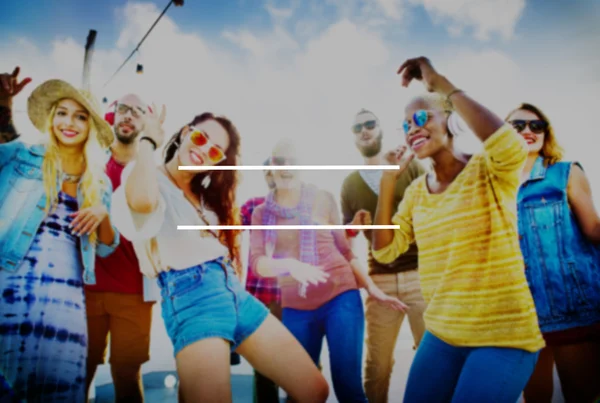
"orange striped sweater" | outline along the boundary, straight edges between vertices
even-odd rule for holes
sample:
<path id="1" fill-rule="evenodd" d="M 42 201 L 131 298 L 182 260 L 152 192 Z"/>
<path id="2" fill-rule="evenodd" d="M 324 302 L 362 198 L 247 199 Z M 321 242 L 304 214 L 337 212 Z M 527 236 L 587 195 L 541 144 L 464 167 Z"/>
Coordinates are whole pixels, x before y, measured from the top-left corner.
<path id="1" fill-rule="evenodd" d="M 464 169 L 442 194 L 429 194 L 425 175 L 421 176 L 407 190 L 391 223 L 398 225 L 392 243 L 377 251 L 373 251 L 374 258 L 383 263 L 391 262 L 400 254 L 406 251 L 410 243 L 415 242 L 419 249 L 419 271 L 422 291 L 428 306 L 424 316 L 428 331 L 451 345 L 472 347 L 483 346 L 510 347 L 535 352 L 545 345 L 539 329 L 535 307 L 524 273 L 524 264 L 519 245 L 516 198 L 519 186 L 519 176 L 527 155 L 526 143 L 510 126 L 505 125 L 485 141 L 483 151 L 473 156 Z"/>

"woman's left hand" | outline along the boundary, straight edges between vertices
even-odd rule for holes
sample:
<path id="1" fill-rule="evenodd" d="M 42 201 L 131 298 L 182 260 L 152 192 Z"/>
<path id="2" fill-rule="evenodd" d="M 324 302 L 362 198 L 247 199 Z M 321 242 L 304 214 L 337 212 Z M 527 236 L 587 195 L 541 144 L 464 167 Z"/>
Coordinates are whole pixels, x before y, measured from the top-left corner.
<path id="1" fill-rule="evenodd" d="M 69 215 L 74 218 L 70 225 L 73 234 L 78 236 L 84 234 L 90 235 L 95 231 L 104 219 L 108 216 L 108 212 L 106 208 L 103 204 L 97 204 L 97 205 L 83 209 Z"/>
<path id="2" fill-rule="evenodd" d="M 367 288 L 368 295 L 379 303 L 385 305 L 394 310 L 405 312 L 408 310 L 408 306 L 401 301 L 397 298 L 386 295 L 380 288 L 373 284 Z"/>

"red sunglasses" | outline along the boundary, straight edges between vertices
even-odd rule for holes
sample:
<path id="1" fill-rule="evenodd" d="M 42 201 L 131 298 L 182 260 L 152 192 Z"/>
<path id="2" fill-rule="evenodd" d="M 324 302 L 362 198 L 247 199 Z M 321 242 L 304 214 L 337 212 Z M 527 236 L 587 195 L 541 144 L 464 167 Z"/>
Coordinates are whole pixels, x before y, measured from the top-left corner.
<path id="1" fill-rule="evenodd" d="M 225 154 L 222 149 L 212 143 L 208 137 L 206 133 L 196 128 L 192 128 L 193 131 L 190 136 L 191 142 L 195 145 L 201 147 L 207 153 L 208 157 L 213 164 L 216 164 L 222 161 L 226 158 Z"/>

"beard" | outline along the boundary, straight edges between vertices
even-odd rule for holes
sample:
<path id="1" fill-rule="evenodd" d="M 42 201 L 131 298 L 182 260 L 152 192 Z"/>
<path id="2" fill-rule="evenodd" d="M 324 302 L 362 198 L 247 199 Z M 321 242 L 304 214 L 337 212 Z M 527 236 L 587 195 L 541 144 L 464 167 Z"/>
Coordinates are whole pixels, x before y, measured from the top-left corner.
<path id="1" fill-rule="evenodd" d="M 370 158 L 375 156 L 379 154 L 382 148 L 382 133 L 380 133 L 375 139 L 373 143 L 369 145 L 365 146 L 359 146 L 358 148 L 363 157 L 368 158 Z"/>
<path id="2" fill-rule="evenodd" d="M 129 135 L 125 135 L 121 133 L 118 127 L 117 126 L 114 130 L 115 136 L 116 138 L 120 143 L 128 145 L 133 143 L 136 139 L 140 133 L 140 131 L 132 131 Z"/>

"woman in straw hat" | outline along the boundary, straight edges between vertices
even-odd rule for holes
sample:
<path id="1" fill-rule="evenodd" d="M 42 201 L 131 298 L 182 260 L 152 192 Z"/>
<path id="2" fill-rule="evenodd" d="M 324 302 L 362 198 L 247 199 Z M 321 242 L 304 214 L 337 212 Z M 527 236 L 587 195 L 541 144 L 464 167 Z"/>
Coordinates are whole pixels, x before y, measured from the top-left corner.
<path id="1" fill-rule="evenodd" d="M 0 75 L 0 291 L 3 298 L 0 307 L 0 395 L 30 402 L 84 401 L 87 336 L 83 284 L 95 284 L 94 267 L 95 255 L 108 256 L 120 242 L 118 234 L 111 224 L 109 215 L 112 192 L 110 182 L 103 172 L 104 149 L 111 144 L 113 137 L 110 126 L 102 119 L 93 97 L 61 80 L 49 80 L 37 87 L 28 99 L 28 115 L 35 127 L 48 136 L 46 144 L 28 145 L 19 140 L 11 119 L 11 101 L 30 80 L 18 81 L 18 67 L 13 73 Z"/>

